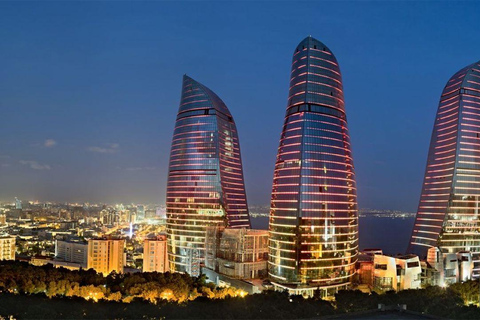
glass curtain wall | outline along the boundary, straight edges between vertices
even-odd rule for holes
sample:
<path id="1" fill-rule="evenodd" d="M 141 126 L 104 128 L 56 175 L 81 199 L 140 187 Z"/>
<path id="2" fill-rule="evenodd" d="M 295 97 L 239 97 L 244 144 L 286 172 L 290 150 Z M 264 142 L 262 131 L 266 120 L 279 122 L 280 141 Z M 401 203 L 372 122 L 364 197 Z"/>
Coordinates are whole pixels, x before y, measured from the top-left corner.
<path id="1" fill-rule="evenodd" d="M 205 255 L 205 233 L 207 227 L 217 225 L 234 228 L 250 228 L 250 224 L 244 182 L 238 135 L 233 117 L 221 99 L 208 88 L 185 75 L 183 81 L 181 101 L 173 135 L 167 186 L 167 220 L 168 252 L 171 271 L 186 272 L 195 276 L 200 275 L 200 267 Z"/>
<path id="2" fill-rule="evenodd" d="M 274 174 L 269 225 L 269 274 L 274 282 L 295 287 L 336 287 L 348 285 L 353 275 L 358 252 L 358 218 L 355 177 L 350 141 L 346 118 L 341 74 L 337 60 L 329 48 L 319 41 L 311 37 L 306 37 L 296 48 L 293 56 L 289 96 L 285 120 L 280 140 Z"/>
<path id="3" fill-rule="evenodd" d="M 422 258 L 426 257 L 428 248 L 438 246 L 443 253 L 456 253 L 463 250 L 472 251 L 474 263 L 474 277 L 480 277 L 480 219 L 479 215 L 480 179 L 480 61 L 464 68 L 451 77 L 443 90 L 437 112 L 431 140 L 421 197 L 408 251 L 417 254 Z"/>

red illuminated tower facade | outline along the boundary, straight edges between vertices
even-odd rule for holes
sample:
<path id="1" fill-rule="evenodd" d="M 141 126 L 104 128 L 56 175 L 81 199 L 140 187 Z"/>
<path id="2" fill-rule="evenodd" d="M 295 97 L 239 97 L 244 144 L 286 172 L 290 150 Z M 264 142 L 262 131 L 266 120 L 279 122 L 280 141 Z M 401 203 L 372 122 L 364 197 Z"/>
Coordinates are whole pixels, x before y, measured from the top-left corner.
<path id="1" fill-rule="evenodd" d="M 354 267 L 358 253 L 358 217 L 355 176 L 345 109 L 341 74 L 337 60 L 330 49 L 321 42 L 311 37 L 306 37 L 296 48 L 293 56 L 288 103 L 275 166 L 269 224 L 269 275 L 276 287 L 287 289 L 292 293 L 312 295 L 315 289 L 320 287 L 325 295 L 330 295 L 340 288 L 347 288 L 355 271 Z"/>
<path id="2" fill-rule="evenodd" d="M 408 251 L 417 254 L 422 258 L 426 256 L 429 248 L 438 247 L 442 253 L 447 254 L 462 251 L 471 251 L 474 264 L 473 276 L 477 278 L 480 274 L 480 61 L 462 69 L 453 75 L 447 83 L 441 95 L 434 125 L 420 201 L 409 246 Z"/>
<path id="3" fill-rule="evenodd" d="M 230 111 L 219 97 L 205 86 L 185 75 L 183 81 L 181 100 L 174 131 L 171 150 L 167 186 L 167 241 L 170 270 L 176 272 L 187 272 L 195 277 L 200 274 L 200 263 L 204 260 L 205 248 L 205 233 L 207 227 L 219 225 L 232 228 L 250 227 L 239 142 L 236 126 Z"/>

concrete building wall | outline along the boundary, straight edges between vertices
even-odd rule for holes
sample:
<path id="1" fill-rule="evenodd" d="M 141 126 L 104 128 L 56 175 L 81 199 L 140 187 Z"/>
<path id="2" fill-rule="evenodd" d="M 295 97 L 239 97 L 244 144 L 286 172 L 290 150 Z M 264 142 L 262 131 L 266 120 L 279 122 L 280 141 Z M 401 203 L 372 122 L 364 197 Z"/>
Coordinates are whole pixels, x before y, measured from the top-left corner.
<path id="1" fill-rule="evenodd" d="M 88 243 L 66 241 L 60 240 L 56 240 L 55 253 L 55 258 L 66 262 L 70 262 L 79 264 L 84 267 L 88 266 L 87 265 L 88 255 Z"/>
<path id="2" fill-rule="evenodd" d="M 167 240 L 165 236 L 163 236 L 156 239 L 146 239 L 144 242 L 143 265 L 143 272 L 165 272 L 169 271 L 169 266 L 167 250 Z"/>
<path id="3" fill-rule="evenodd" d="M 15 250 L 16 238 L 12 236 L 3 236 L 5 237 L 0 237 L 0 260 L 15 260 Z"/>
<path id="4" fill-rule="evenodd" d="M 119 273 L 123 273 L 124 259 L 124 239 L 92 239 L 88 241 L 88 252 L 87 267 L 88 269 L 92 268 L 98 272 L 108 275 L 113 271 Z"/>

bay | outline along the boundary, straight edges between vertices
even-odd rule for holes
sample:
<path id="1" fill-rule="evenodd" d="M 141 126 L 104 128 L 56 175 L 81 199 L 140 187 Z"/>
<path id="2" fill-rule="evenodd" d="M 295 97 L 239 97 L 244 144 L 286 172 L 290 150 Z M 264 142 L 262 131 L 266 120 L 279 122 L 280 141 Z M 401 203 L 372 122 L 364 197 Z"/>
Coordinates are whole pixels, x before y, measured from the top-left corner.
<path id="1" fill-rule="evenodd" d="M 398 218 L 371 216 L 363 216 L 359 218 L 359 242 L 360 250 L 371 248 L 377 248 L 382 249 L 385 254 L 394 255 L 399 253 L 404 254 L 407 248 L 409 239 L 411 234 L 414 222 L 414 217 L 404 218 Z M 268 229 L 268 217 L 262 217 L 251 218 L 252 228 L 257 229 Z"/>

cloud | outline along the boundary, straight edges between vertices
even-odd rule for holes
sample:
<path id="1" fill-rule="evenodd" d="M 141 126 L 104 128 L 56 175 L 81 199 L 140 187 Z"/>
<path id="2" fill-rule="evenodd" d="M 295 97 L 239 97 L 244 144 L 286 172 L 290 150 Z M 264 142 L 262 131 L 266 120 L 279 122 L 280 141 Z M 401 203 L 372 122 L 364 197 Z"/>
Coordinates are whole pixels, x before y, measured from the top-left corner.
<path id="1" fill-rule="evenodd" d="M 41 164 L 36 161 L 26 160 L 20 160 L 19 162 L 20 164 L 29 166 L 31 169 L 38 170 L 50 170 L 51 168 L 49 165 L 45 164 Z"/>
<path id="2" fill-rule="evenodd" d="M 115 143 L 113 144 L 108 144 L 107 147 L 104 147 L 92 146 L 88 148 L 88 151 L 92 152 L 101 153 L 116 153 L 119 149 L 119 144 Z"/>
<path id="3" fill-rule="evenodd" d="M 55 140 L 51 139 L 47 139 L 46 141 L 45 139 L 44 146 L 45 147 L 50 148 L 55 146 L 56 144 L 57 146 L 57 142 Z"/>
<path id="4" fill-rule="evenodd" d="M 128 171 L 132 171 L 149 170 L 154 170 L 157 168 L 155 167 L 128 167 L 124 169 Z"/>

